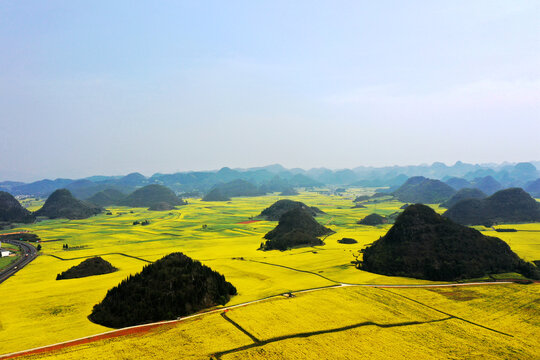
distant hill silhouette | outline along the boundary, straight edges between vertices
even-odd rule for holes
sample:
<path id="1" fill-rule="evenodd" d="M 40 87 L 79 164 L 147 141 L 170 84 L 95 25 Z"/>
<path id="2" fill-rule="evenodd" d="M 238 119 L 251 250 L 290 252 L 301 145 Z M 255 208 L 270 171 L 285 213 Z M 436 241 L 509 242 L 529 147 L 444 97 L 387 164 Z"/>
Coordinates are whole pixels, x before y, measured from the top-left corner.
<path id="1" fill-rule="evenodd" d="M 64 187 L 74 181 L 70 179 L 57 179 L 53 180 L 45 179 L 26 184 L 15 186 L 10 189 L 10 193 L 14 195 L 32 195 L 42 197 L 49 195 L 56 190 Z"/>
<path id="2" fill-rule="evenodd" d="M 288 181 L 291 186 L 298 187 L 319 187 L 324 185 L 324 184 L 309 177 L 303 174 L 295 174 L 295 175 L 291 177 Z"/>
<path id="3" fill-rule="evenodd" d="M 245 180 L 237 179 L 224 184 L 220 184 L 214 187 L 203 199 L 203 201 L 226 201 L 233 197 L 245 197 L 265 195 L 255 185 Z"/>
<path id="4" fill-rule="evenodd" d="M 182 205 L 186 204 L 183 200 L 176 196 L 172 190 L 162 185 L 152 184 L 143 187 L 136 190 L 119 203 L 119 205 L 134 207 L 151 207 L 159 203 L 166 203 L 172 206 Z"/>
<path id="5" fill-rule="evenodd" d="M 473 187 L 477 188 L 484 192 L 485 194 L 490 195 L 491 195 L 498 191 L 502 189 L 503 187 L 500 183 L 491 176 L 487 176 L 480 178 L 476 178 L 472 181 Z"/>
<path id="6" fill-rule="evenodd" d="M 117 286 L 109 290 L 102 302 L 94 306 L 89 318 L 92 322 L 109 327 L 118 328 L 165 320 L 169 320 L 188 315 L 213 306 L 226 304 L 232 295 L 237 293 L 236 288 L 230 283 L 226 281 L 224 276 L 181 253 L 172 253 L 153 263 L 145 266 L 139 274 L 131 275 Z"/>
<path id="7" fill-rule="evenodd" d="M 444 202 L 456 193 L 454 189 L 448 185 L 438 180 L 428 179 L 422 176 L 410 177 L 399 189 L 398 189 L 392 194 L 402 202 L 419 203 L 424 203 L 431 204 Z"/>
<path id="8" fill-rule="evenodd" d="M 379 225 L 383 224 L 388 222 L 386 218 L 378 214 L 374 213 L 369 215 L 368 215 L 361 220 L 357 222 L 359 224 L 372 226 Z"/>
<path id="9" fill-rule="evenodd" d="M 305 204 L 301 202 L 287 199 L 283 199 L 277 201 L 269 207 L 263 210 L 258 216 L 265 218 L 267 220 L 274 221 L 278 221 L 283 214 L 293 209 L 300 208 L 307 210 L 312 216 L 316 216 L 319 214 L 323 214 L 325 213 L 316 207 L 310 207 Z"/>
<path id="10" fill-rule="evenodd" d="M 102 212 L 101 208 L 89 203 L 84 202 L 75 198 L 67 189 L 58 189 L 51 194 L 47 199 L 44 205 L 34 213 L 37 216 L 44 216 L 53 219 L 57 218 L 78 219 L 84 219 Z"/>
<path id="11" fill-rule="evenodd" d="M 496 193 L 484 199 L 473 199 L 463 200 L 450 207 L 443 215 L 458 223 L 465 225 L 486 225 L 490 226 L 496 223 L 509 223 L 540 222 L 540 204 L 521 188 L 511 188 L 496 192 Z"/>
<path id="12" fill-rule="evenodd" d="M 148 182 L 146 177 L 138 172 L 134 172 L 127 175 L 115 181 L 118 185 L 119 184 L 130 186 L 140 186 L 145 184 Z"/>
<path id="13" fill-rule="evenodd" d="M 35 219 L 34 215 L 33 215 L 19 203 L 17 199 L 10 194 L 4 191 L 0 191 L 0 222 L 17 223 L 32 223 Z"/>
<path id="14" fill-rule="evenodd" d="M 386 275 L 410 277 L 439 281 L 453 281 L 480 277 L 490 274 L 513 272 L 519 272 L 528 277 L 539 278 L 540 274 L 537 268 L 519 258 L 504 241 L 494 237 L 485 236 L 477 230 L 460 225 L 447 218 L 442 217 L 429 207 L 421 204 L 416 204 L 408 207 L 397 219 L 395 223 L 385 236 L 376 241 L 364 250 L 361 268 L 366 271 Z"/>
<path id="15" fill-rule="evenodd" d="M 473 187 L 472 183 L 465 179 L 456 177 L 453 177 L 445 181 L 446 184 L 450 186 L 456 190 L 460 190 L 464 188 L 471 188 Z"/>
<path id="16" fill-rule="evenodd" d="M 527 184 L 525 190 L 533 196 L 537 198 L 540 198 L 540 178 Z"/>
<path id="17" fill-rule="evenodd" d="M 231 199 L 223 194 L 221 190 L 219 188 L 215 188 L 208 192 L 202 199 L 202 201 L 230 201 Z"/>
<path id="18" fill-rule="evenodd" d="M 460 201 L 466 199 L 482 199 L 488 196 L 480 190 L 476 188 L 462 188 L 448 200 L 440 205 L 442 207 L 449 208 L 451 207 Z"/>
<path id="19" fill-rule="evenodd" d="M 280 193 L 280 196 L 294 196 L 299 194 L 294 188 L 290 187 L 286 188 Z"/>
<path id="20" fill-rule="evenodd" d="M 294 190 L 291 186 L 287 180 L 283 179 L 277 175 L 276 175 L 269 180 L 265 182 L 259 187 L 259 191 L 261 194 L 277 192 L 282 192 L 287 191 L 291 189 L 294 191 Z"/>
<path id="21" fill-rule="evenodd" d="M 118 270 L 108 262 L 100 257 L 93 257 L 85 260 L 78 265 L 74 266 L 62 273 L 57 275 L 56 280 L 68 279 L 79 278 L 110 273 Z"/>
<path id="22" fill-rule="evenodd" d="M 127 196 L 123 193 L 114 189 L 106 189 L 99 192 L 87 199 L 87 201 L 96 205 L 104 207 L 107 206 L 120 204 Z"/>
<path id="23" fill-rule="evenodd" d="M 262 250 L 284 250 L 295 247 L 304 246 L 322 245 L 324 244 L 318 237 L 332 233 L 333 231 L 318 223 L 307 209 L 297 207 L 286 212 L 280 217 L 278 225 L 263 237 L 268 240 L 262 246 Z"/>

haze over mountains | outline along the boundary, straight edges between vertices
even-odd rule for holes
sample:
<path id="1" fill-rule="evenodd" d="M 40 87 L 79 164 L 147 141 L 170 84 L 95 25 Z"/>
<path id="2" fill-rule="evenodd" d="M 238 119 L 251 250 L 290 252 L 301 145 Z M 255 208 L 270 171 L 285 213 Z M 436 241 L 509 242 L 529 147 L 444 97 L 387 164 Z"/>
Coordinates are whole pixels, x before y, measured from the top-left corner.
<path id="1" fill-rule="evenodd" d="M 540 173 L 533 163 L 475 165 L 457 162 L 452 167 L 439 162 L 428 165 L 378 167 L 366 167 L 362 166 L 351 169 L 333 170 L 322 168 L 316 168 L 305 170 L 299 168 L 287 169 L 279 164 L 246 169 L 232 169 L 225 167 L 217 171 L 198 171 L 169 174 L 157 173 L 148 178 L 139 173 L 132 173 L 125 176 L 94 176 L 83 179 L 45 179 L 30 183 L 7 181 L 0 182 L 0 191 L 5 191 L 15 195 L 30 195 L 44 197 L 61 188 L 66 188 L 78 199 L 87 199 L 99 192 L 108 189 L 114 189 L 127 194 L 140 187 L 151 184 L 165 185 L 177 193 L 197 191 L 206 193 L 215 188 L 231 190 L 231 194 L 223 194 L 225 198 L 238 195 L 238 191 L 223 185 L 229 183 L 238 185 L 238 180 L 243 180 L 255 186 L 250 190 L 251 196 L 261 193 L 284 191 L 292 187 L 314 187 L 326 185 L 343 185 L 399 188 L 411 177 L 419 176 L 443 182 L 456 190 L 466 187 L 475 187 L 489 195 L 503 188 L 516 187 L 530 188 L 536 195 L 540 193 L 538 182 Z"/>

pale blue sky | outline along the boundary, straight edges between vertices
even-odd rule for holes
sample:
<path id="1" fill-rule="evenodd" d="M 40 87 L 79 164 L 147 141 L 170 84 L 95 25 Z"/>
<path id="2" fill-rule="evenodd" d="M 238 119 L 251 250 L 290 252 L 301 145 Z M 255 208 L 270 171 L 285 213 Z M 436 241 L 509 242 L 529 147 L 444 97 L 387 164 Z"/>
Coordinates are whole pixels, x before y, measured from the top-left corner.
<path id="1" fill-rule="evenodd" d="M 413 164 L 438 161 L 494 162 L 540 160 L 540 1 L 305 1 L 18 1 L 0 1 L 0 180 L 29 180 L 46 177 L 79 177 L 97 174 L 153 173 L 229 167 L 245 167 L 279 163 L 287 167 L 309 167 L 349 168 L 361 165 Z"/>

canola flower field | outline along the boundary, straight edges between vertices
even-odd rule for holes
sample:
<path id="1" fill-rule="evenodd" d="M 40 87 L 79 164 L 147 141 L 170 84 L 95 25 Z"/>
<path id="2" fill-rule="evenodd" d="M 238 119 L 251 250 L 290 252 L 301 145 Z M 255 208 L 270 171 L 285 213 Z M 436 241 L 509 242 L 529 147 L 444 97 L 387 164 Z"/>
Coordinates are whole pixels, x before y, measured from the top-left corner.
<path id="1" fill-rule="evenodd" d="M 46 220 L 20 229 L 36 232 L 43 239 L 41 255 L 17 274 L 0 285 L 0 355 L 100 333 L 110 330 L 87 320 L 93 305 L 102 300 L 107 291 L 129 275 L 138 272 L 147 264 L 175 251 L 180 251 L 222 273 L 239 291 L 226 306 L 238 304 L 292 291 L 336 285 L 340 283 L 361 284 L 435 284 L 424 280 L 383 276 L 358 270 L 351 264 L 354 253 L 385 234 L 391 225 L 372 227 L 355 224 L 359 220 L 373 211 L 386 216 L 399 210 L 403 203 L 392 201 L 365 204 L 366 208 L 352 208 L 354 196 L 370 190 L 354 189 L 342 196 L 331 196 L 308 192 L 290 198 L 325 211 L 317 220 L 337 232 L 326 238 L 324 246 L 267 252 L 257 250 L 264 234 L 276 226 L 276 222 L 264 221 L 242 224 L 282 197 L 274 196 L 235 198 L 230 202 L 206 202 L 188 199 L 189 204 L 170 211 L 157 212 L 140 208 L 110 207 L 111 215 L 102 214 L 83 220 Z M 230 320 L 217 313 L 209 314 L 144 334 L 83 345 L 49 355 L 64 358 L 99 358 L 113 351 L 117 358 L 160 358 L 160 351 L 182 354 L 182 358 L 207 358 L 213 354 L 225 358 L 281 358 L 286 350 L 288 358 L 302 357 L 325 346 L 348 349 L 342 355 L 329 353 L 328 358 L 371 354 L 367 348 L 390 346 L 410 358 L 421 356 L 439 357 L 429 352 L 428 341 L 458 341 L 460 351 L 475 349 L 480 356 L 499 356 L 515 350 L 518 358 L 532 358 L 531 343 L 517 339 L 540 329 L 538 322 L 523 320 L 525 315 L 538 317 L 539 285 L 497 285 L 475 289 L 476 297 L 456 295 L 457 299 L 441 290 L 423 289 L 378 289 L 359 287 L 332 289 L 300 294 L 291 299 L 274 298 L 230 311 Z M 482 228 L 485 233 L 506 240 L 515 252 L 527 260 L 540 260 L 540 224 L 508 225 L 521 231 L 504 233 Z M 92 256 L 101 256 L 120 270 L 114 273 L 78 279 L 55 281 L 56 275 Z M 508 339 L 497 333 L 484 333 L 485 329 L 440 313 L 395 294 L 401 294 L 462 317 L 499 325 L 494 319 L 505 318 L 507 328 L 516 334 Z M 325 331 L 367 322 L 383 325 L 414 322 L 419 324 L 390 327 L 367 325 L 305 337 L 294 337 L 252 346 L 253 340 L 228 321 L 237 322 L 260 342 L 302 332 Z M 531 301 L 510 314 L 509 302 L 518 302 Z M 347 245 L 336 242 L 343 237 L 355 238 L 359 244 Z M 501 347 L 479 346 L 483 341 L 496 341 Z M 500 306 L 498 317 L 490 317 L 490 310 Z M 149 226 L 132 225 L 136 221 L 150 220 Z M 247 345 L 245 350 L 218 354 Z M 474 291 L 460 287 L 455 293 Z M 39 209 L 39 204 L 32 200 L 31 207 Z M 423 343 L 418 348 L 409 340 Z M 69 244 L 69 250 L 63 250 L 63 244 Z M 445 210 L 434 206 L 439 213 Z"/>

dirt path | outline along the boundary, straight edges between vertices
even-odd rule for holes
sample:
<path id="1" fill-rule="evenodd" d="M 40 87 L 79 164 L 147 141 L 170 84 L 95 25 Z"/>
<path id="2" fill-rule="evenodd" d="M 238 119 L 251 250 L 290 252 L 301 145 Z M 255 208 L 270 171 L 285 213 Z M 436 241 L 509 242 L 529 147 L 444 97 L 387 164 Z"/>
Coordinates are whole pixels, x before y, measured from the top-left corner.
<path id="1" fill-rule="evenodd" d="M 49 352 L 102 340 L 133 334 L 144 333 L 156 328 L 164 326 L 173 326 L 183 321 L 214 313 L 223 312 L 275 298 L 285 296 L 284 292 L 259 299 L 230 306 L 210 310 L 174 320 L 165 321 L 129 327 L 110 331 L 81 338 L 21 351 L 0 355 L 0 359 L 7 359 Z M 290 292 L 294 294 L 306 293 L 316 291 L 346 287 L 366 287 L 387 289 L 388 288 L 429 288 L 461 286 L 492 286 L 508 284 L 514 283 L 510 281 L 501 281 L 499 282 L 452 283 L 448 284 L 414 285 L 343 284 L 307 289 Z M 351 326 L 355 327 L 368 325 L 381 326 L 395 326 L 391 324 L 362 323 Z M 292 337 L 306 337 L 316 335 L 320 332 L 290 335 Z M 327 332 L 342 331 L 347 329 L 346 328 L 333 329 L 320 331 L 321 334 Z M 453 318 L 471 323 L 470 321 L 433 309 Z M 474 325 L 509 336 L 512 336 L 474 323 Z M 265 342 L 273 342 L 283 340 L 280 338 L 265 340 Z M 216 354 L 217 359 L 226 353 Z M 234 351 L 241 351 L 241 349 L 234 349 Z M 400 295 L 393 292 L 392 293 L 396 295 Z M 250 348 L 255 345 L 249 345 Z M 254 344 L 261 344 L 262 342 Z"/>

